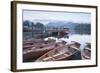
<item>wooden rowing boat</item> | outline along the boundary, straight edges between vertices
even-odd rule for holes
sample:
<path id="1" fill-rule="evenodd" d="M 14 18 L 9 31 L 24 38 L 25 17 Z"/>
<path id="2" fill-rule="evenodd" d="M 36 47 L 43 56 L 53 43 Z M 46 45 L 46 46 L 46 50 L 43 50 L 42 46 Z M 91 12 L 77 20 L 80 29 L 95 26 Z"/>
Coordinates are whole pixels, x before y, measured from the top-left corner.
<path id="1" fill-rule="evenodd" d="M 45 41 L 42 39 L 36 39 L 30 38 L 32 39 L 28 39 L 23 41 L 23 45 L 31 44 L 29 45 L 31 45 L 35 43 L 41 43 Z"/>
<path id="2" fill-rule="evenodd" d="M 29 49 L 30 48 L 38 46 L 36 45 L 40 46 L 38 45 L 43 45 L 43 44 L 47 46 L 47 43 L 49 46 L 50 43 L 54 43 L 56 41 L 52 39 L 50 39 L 46 41 L 42 39 L 27 39 L 29 40 L 24 40 L 23 43 L 23 49 Z"/>
<path id="3" fill-rule="evenodd" d="M 83 50 L 82 54 L 82 58 L 85 59 L 91 59 L 91 44 L 90 43 L 86 43 L 86 45 Z"/>
<path id="4" fill-rule="evenodd" d="M 23 61 L 25 62 L 26 61 L 30 61 L 28 60 L 34 59 L 34 60 L 38 58 L 47 52 L 55 48 L 55 44 L 53 43 L 37 43 L 33 45 L 32 44 L 32 48 L 23 49 Z"/>
<path id="5" fill-rule="evenodd" d="M 73 55 L 80 51 L 79 48 L 80 47 L 78 43 L 75 42 L 74 44 L 69 44 L 67 45 L 61 44 L 54 49 L 46 53 L 35 61 L 37 62 L 50 61 L 54 61 L 67 60 L 73 59 L 72 56 L 75 57 Z M 79 46 L 76 45 L 77 43 L 78 45 Z"/>

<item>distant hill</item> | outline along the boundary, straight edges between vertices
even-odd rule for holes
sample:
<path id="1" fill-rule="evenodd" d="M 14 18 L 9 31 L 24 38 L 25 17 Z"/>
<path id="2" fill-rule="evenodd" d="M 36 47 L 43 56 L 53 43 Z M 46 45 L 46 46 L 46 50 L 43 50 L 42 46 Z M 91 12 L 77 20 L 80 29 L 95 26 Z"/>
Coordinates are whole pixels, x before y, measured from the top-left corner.
<path id="1" fill-rule="evenodd" d="M 72 33 L 75 33 L 74 28 L 75 30 L 75 26 L 77 25 L 77 23 L 69 22 L 63 22 L 59 21 L 61 22 L 57 21 L 59 22 L 50 22 L 45 26 L 48 28 L 69 28 Z"/>
<path id="2" fill-rule="evenodd" d="M 89 34 L 91 30 L 90 28 L 91 28 L 90 24 L 88 23 L 77 23 L 64 21 L 56 21 L 54 22 L 49 22 L 48 25 L 47 23 L 45 27 L 48 28 L 69 28 L 69 29 L 72 34 L 75 33 L 80 33 L 82 30 L 83 35 L 85 32 L 85 34 Z M 79 29 L 79 30 L 78 31 L 78 29 Z"/>
<path id="3" fill-rule="evenodd" d="M 29 21 L 24 21 L 23 24 L 26 28 L 27 25 L 28 28 L 32 28 L 33 27 L 38 29 L 39 28 L 43 29 L 43 31 L 45 27 L 46 29 L 59 28 L 69 28 L 69 30 L 72 34 L 76 33 L 74 34 L 90 34 L 91 32 L 91 27 L 90 23 L 77 23 L 65 21 L 58 21 L 54 20 L 56 21 L 48 21 L 48 23 L 46 24 L 41 23 L 43 22 L 36 22 L 35 24 L 33 20 L 33 22 Z"/>

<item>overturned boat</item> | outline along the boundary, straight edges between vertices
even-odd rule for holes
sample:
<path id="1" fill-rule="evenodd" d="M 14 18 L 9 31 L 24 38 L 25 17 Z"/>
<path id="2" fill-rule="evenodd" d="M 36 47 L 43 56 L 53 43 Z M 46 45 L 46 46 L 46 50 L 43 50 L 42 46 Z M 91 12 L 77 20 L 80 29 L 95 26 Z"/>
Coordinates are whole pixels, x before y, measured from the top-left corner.
<path id="1" fill-rule="evenodd" d="M 55 61 L 68 60 L 74 60 L 75 59 L 76 55 L 77 57 L 80 56 L 80 58 L 76 58 L 77 59 L 81 59 L 81 54 L 77 54 L 80 53 L 80 49 L 78 48 L 80 48 L 80 44 L 76 42 L 72 43 L 74 44 L 63 45 L 65 44 L 59 44 L 59 46 L 56 46 L 56 48 L 46 53 L 35 61 L 37 62 L 50 61 Z"/>

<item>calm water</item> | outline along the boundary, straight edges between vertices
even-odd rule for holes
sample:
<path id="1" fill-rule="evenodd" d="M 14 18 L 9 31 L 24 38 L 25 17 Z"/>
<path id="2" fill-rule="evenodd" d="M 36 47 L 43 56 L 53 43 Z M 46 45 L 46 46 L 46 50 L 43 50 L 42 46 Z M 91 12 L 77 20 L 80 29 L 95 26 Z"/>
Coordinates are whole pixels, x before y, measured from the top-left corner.
<path id="1" fill-rule="evenodd" d="M 63 40 L 67 42 L 67 43 L 71 43 L 71 41 L 75 41 L 80 43 L 81 45 L 81 47 L 79 48 L 83 49 L 83 48 L 86 44 L 87 43 L 91 43 L 91 35 L 71 35 L 70 34 L 69 39 L 65 38 L 62 38 L 58 40 Z"/>
<path id="2" fill-rule="evenodd" d="M 55 41 L 58 42 L 62 41 L 62 40 L 67 42 L 68 45 L 69 43 L 70 45 L 71 41 L 75 41 L 81 44 L 80 48 L 83 49 L 86 44 L 87 43 L 91 43 L 91 35 L 85 35 L 73 34 L 74 35 L 69 35 L 69 38 L 62 38 L 58 39 L 53 37 L 47 37 L 49 38 L 57 40 Z M 47 40 L 47 38 L 44 39 Z"/>

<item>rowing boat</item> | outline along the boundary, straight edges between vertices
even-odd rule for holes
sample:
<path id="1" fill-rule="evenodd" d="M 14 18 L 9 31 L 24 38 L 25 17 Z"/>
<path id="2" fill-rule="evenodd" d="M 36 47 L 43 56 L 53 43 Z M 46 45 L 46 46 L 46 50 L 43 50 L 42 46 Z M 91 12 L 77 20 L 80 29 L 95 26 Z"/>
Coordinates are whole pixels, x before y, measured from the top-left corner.
<path id="1" fill-rule="evenodd" d="M 73 58 L 75 54 L 80 51 L 79 48 L 80 46 L 79 45 L 81 44 L 74 42 L 74 44 L 69 44 L 67 45 L 61 44 L 54 49 L 46 53 L 35 61 L 37 62 L 50 61 L 58 61 L 65 60 L 69 60 L 73 59 L 72 56 Z"/>
<path id="2" fill-rule="evenodd" d="M 86 43 L 86 45 L 83 50 L 82 57 L 84 59 L 91 59 L 91 44 L 90 43 Z"/>

